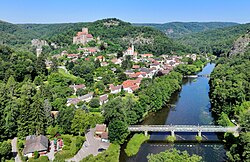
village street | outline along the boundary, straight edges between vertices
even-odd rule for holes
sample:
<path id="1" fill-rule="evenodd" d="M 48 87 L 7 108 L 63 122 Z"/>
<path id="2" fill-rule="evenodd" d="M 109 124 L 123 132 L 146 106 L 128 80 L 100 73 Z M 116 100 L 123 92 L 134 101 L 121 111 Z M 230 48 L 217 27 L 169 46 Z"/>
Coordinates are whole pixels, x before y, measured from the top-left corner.
<path id="1" fill-rule="evenodd" d="M 95 129 L 90 129 L 90 130 L 86 135 L 86 140 L 83 145 L 82 147 L 78 152 L 73 158 L 67 160 L 67 162 L 71 162 L 72 161 L 77 162 L 81 161 L 81 160 L 89 155 L 93 154 L 94 156 L 98 154 L 98 149 L 101 148 L 107 149 L 109 145 L 109 143 L 103 142 L 101 142 L 101 139 L 98 139 L 94 137 L 94 135 Z"/>

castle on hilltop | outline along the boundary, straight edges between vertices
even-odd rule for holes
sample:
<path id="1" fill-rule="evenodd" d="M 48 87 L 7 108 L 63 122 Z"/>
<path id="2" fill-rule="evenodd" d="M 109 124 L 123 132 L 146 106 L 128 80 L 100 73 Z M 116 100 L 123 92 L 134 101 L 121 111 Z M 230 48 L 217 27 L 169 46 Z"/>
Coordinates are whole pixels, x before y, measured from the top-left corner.
<path id="1" fill-rule="evenodd" d="M 82 28 L 82 31 L 77 33 L 78 34 L 74 37 L 73 38 L 73 44 L 83 44 L 83 45 L 87 43 L 92 40 L 93 40 L 93 38 L 92 34 L 89 34 L 88 32 L 88 28 Z"/>

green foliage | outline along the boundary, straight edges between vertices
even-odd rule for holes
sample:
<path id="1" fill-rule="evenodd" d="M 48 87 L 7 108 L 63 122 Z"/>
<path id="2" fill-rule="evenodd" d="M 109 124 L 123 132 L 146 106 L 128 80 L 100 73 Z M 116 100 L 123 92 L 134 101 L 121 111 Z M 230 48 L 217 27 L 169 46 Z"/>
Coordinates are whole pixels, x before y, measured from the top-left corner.
<path id="1" fill-rule="evenodd" d="M 120 145 L 116 144 L 111 144 L 107 150 L 101 153 L 96 156 L 90 155 L 82 160 L 80 161 L 83 162 L 105 162 L 103 161 L 110 162 L 119 162 L 120 149 Z"/>
<path id="2" fill-rule="evenodd" d="M 92 101 L 89 102 L 89 106 L 93 108 L 98 108 L 100 106 L 100 102 L 98 98 L 94 98 L 90 100 Z"/>
<path id="3" fill-rule="evenodd" d="M 198 156 L 199 155 L 194 155 L 190 156 L 186 151 L 181 152 L 181 151 L 175 149 L 172 149 L 168 150 L 164 151 L 166 152 L 162 152 L 158 154 L 152 154 L 147 156 L 149 162 L 170 162 L 174 161 L 179 162 L 198 162 L 202 161 L 202 157 Z"/>
<path id="4" fill-rule="evenodd" d="M 0 142 L 0 159 L 10 159 L 11 157 L 12 150 L 11 141 L 9 140 L 10 141 L 6 141 Z"/>
<path id="5" fill-rule="evenodd" d="M 126 150 L 125 148 L 125 152 L 128 156 L 132 156 L 137 154 L 141 146 L 141 143 L 142 145 L 145 141 L 149 140 L 150 136 L 146 136 L 143 134 L 135 134 L 130 140 L 127 145 Z"/>
<path id="6" fill-rule="evenodd" d="M 249 145 L 250 141 L 250 137 L 248 131 L 250 126 L 249 122 L 250 116 L 250 106 L 249 102 L 250 98 L 250 92 L 249 94 L 250 86 L 249 81 L 250 75 L 249 71 L 250 57 L 250 52 L 249 50 L 243 54 L 234 56 L 229 58 L 221 58 L 218 63 L 211 76 L 210 83 L 210 97 L 212 105 L 212 111 L 217 115 L 218 119 L 218 123 L 224 125 L 232 125 L 229 119 L 235 119 L 238 124 L 242 127 L 242 131 L 239 137 L 235 140 L 231 140 L 226 136 L 227 145 L 229 149 L 227 155 L 230 161 L 249 161 L 250 157 Z"/>
<path id="7" fill-rule="evenodd" d="M 212 53 L 218 55 L 222 54 L 226 54 L 231 48 L 233 43 L 240 35 L 245 34 L 245 32 L 249 29 L 250 25 L 249 23 L 247 24 L 237 25 L 235 26 L 218 29 L 210 30 L 198 33 L 195 33 L 184 36 L 178 39 L 178 42 L 191 47 L 198 52 L 198 51 L 208 53 Z"/>
<path id="8" fill-rule="evenodd" d="M 202 141 L 202 137 L 197 135 L 195 137 L 198 142 L 201 142 Z"/>
<path id="9" fill-rule="evenodd" d="M 34 159 L 38 159 L 39 157 L 39 153 L 40 152 L 36 151 L 34 153 Z"/>
<path id="10" fill-rule="evenodd" d="M 72 157 L 80 150 L 82 146 L 84 141 L 85 141 L 85 138 L 81 136 L 64 135 L 61 136 L 64 142 L 64 146 L 62 151 L 57 152 L 55 155 L 55 161 L 63 161 Z"/>
<path id="11" fill-rule="evenodd" d="M 171 143 L 175 143 L 173 142 L 176 141 L 176 137 L 174 136 L 167 136 L 166 140 Z"/>
<path id="12" fill-rule="evenodd" d="M 169 37 L 174 38 L 179 38 L 189 34 L 191 34 L 205 31 L 209 31 L 213 29 L 222 28 L 238 25 L 237 23 L 225 22 L 169 22 L 171 23 L 157 24 L 135 24 L 133 25 L 140 26 L 148 26 L 153 27 L 160 30 L 168 35 Z M 174 32 L 171 32 L 172 31 Z"/>
<path id="13" fill-rule="evenodd" d="M 228 114 L 226 114 L 222 112 L 217 122 L 218 122 L 219 125 L 226 126 L 235 126 L 230 120 L 227 115 Z"/>
<path id="14" fill-rule="evenodd" d="M 110 122 L 109 127 L 109 139 L 112 143 L 113 142 L 120 144 L 123 144 L 125 140 L 129 133 L 127 128 L 127 124 L 123 121 L 119 120 L 114 120 Z"/>
<path id="15" fill-rule="evenodd" d="M 47 156 L 41 156 L 38 158 L 31 158 L 27 161 L 30 162 L 49 162 L 49 160 Z"/>

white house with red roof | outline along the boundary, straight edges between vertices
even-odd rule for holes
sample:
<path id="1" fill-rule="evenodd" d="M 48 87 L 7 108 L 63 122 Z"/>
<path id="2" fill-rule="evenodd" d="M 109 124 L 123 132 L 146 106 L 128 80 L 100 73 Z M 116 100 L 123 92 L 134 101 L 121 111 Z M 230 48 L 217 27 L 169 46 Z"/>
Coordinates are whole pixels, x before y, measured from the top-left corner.
<path id="1" fill-rule="evenodd" d="M 110 83 L 109 88 L 111 92 L 109 93 L 116 94 L 118 93 L 121 92 L 122 88 L 122 85 L 120 85 L 114 86 L 112 83 L 111 85 Z"/>
<path id="2" fill-rule="evenodd" d="M 125 91 L 129 93 L 133 93 L 135 90 L 139 89 L 139 88 L 142 78 L 138 78 L 135 80 L 127 80 L 122 83 L 123 89 Z"/>

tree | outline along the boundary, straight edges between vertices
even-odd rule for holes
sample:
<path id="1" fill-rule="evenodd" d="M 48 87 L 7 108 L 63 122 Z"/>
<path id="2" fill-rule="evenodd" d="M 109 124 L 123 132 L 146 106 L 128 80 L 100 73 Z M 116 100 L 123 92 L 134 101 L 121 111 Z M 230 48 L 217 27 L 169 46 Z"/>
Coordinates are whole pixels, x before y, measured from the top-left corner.
<path id="1" fill-rule="evenodd" d="M 129 133 L 128 131 L 128 127 L 126 123 L 122 120 L 116 120 L 118 119 L 111 121 L 108 127 L 109 129 L 109 138 L 112 143 L 115 142 L 119 144 L 123 144 L 125 140 Z"/>
<path id="2" fill-rule="evenodd" d="M 92 101 L 89 102 L 89 106 L 93 108 L 98 108 L 100 106 L 100 102 L 98 98 L 94 98 L 90 100 Z"/>
<path id="3" fill-rule="evenodd" d="M 11 143 L 10 141 L 2 141 L 4 142 L 0 142 L 0 160 L 3 159 L 1 160 L 6 159 L 10 159 L 11 155 L 12 148 Z"/>
<path id="4" fill-rule="evenodd" d="M 61 132 L 64 133 L 71 133 L 71 124 L 74 117 L 75 111 L 74 112 L 74 107 L 67 107 L 65 106 L 59 109 L 60 112 L 57 118 L 56 119 L 56 125 L 58 125 Z"/>
<path id="5" fill-rule="evenodd" d="M 79 135 L 83 135 L 86 131 L 88 127 L 90 124 L 89 117 L 87 113 L 83 110 L 79 109 L 77 109 L 75 113 L 74 117 L 72 121 L 71 130 L 72 133 Z"/>
<path id="6" fill-rule="evenodd" d="M 58 70 L 58 60 L 55 58 L 52 59 L 51 72 L 57 72 Z"/>
<path id="7" fill-rule="evenodd" d="M 43 56 L 39 56 L 37 59 L 36 64 L 36 70 L 38 74 L 38 75 L 47 76 L 48 72 L 46 68 L 45 60 Z"/>
<path id="8" fill-rule="evenodd" d="M 158 154 L 152 154 L 147 156 L 149 162 L 159 162 L 172 161 L 176 161 L 181 162 L 179 161 L 186 162 L 198 162 L 202 161 L 202 157 L 198 156 L 199 155 L 194 155 L 190 156 L 187 152 L 188 151 L 184 151 L 182 152 L 178 150 L 174 149 L 169 149 L 171 150 L 167 150 L 164 152 L 162 152 Z"/>

